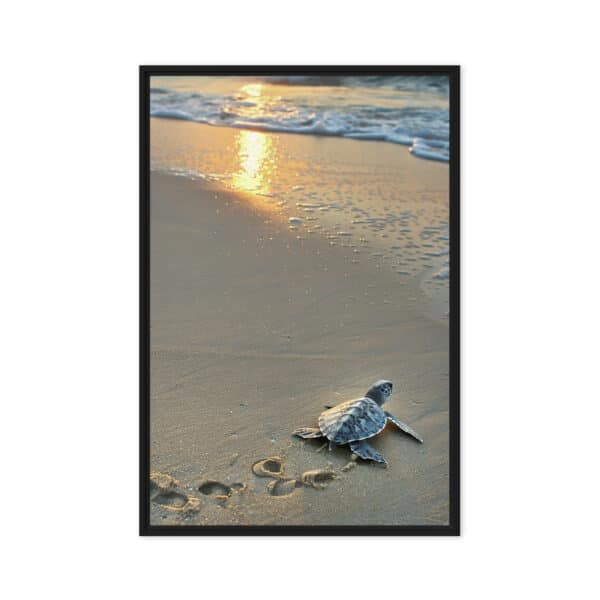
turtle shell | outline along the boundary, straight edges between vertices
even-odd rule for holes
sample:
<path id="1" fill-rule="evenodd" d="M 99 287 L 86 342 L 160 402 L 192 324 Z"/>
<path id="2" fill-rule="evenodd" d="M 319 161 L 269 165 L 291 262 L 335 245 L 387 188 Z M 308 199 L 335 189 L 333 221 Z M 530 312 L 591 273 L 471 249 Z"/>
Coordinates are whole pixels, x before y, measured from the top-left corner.
<path id="1" fill-rule="evenodd" d="M 342 403 L 321 413 L 318 422 L 322 433 L 331 441 L 337 444 L 343 444 L 369 438 L 383 430 L 387 422 L 387 418 L 384 412 L 378 404 L 369 398 L 361 398 Z"/>

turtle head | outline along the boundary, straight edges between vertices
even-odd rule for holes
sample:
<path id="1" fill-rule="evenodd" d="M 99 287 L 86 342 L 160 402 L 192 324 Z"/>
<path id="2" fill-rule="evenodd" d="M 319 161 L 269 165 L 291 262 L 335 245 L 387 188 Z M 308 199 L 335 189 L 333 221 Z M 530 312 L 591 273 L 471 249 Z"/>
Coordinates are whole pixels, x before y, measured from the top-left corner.
<path id="1" fill-rule="evenodd" d="M 365 396 L 375 401 L 380 406 L 384 404 L 390 397 L 392 393 L 393 385 L 391 381 L 387 380 L 379 380 L 370 387 Z"/>

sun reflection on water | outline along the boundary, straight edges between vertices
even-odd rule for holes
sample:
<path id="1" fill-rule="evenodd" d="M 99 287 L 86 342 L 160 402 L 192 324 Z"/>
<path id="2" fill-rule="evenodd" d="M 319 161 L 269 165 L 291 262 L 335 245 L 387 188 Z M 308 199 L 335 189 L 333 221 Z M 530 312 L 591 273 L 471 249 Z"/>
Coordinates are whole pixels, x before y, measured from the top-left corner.
<path id="1" fill-rule="evenodd" d="M 245 85 L 240 88 L 240 91 L 250 96 L 257 97 L 261 96 L 262 91 L 264 86 L 260 83 L 251 83 Z"/>
<path id="2" fill-rule="evenodd" d="M 270 183 L 275 161 L 273 142 L 271 136 L 259 132 L 242 130 L 238 132 L 235 144 L 239 161 L 239 168 L 232 176 L 232 184 L 233 188 L 241 191 L 262 194 L 268 194 L 270 190 Z"/>

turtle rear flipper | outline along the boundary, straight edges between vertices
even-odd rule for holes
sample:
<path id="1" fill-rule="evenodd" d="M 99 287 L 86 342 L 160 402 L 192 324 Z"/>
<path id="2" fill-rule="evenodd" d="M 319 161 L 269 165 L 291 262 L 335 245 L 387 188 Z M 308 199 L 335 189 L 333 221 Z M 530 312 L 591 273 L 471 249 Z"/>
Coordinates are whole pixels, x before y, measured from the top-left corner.
<path id="1" fill-rule="evenodd" d="M 396 417 L 387 411 L 385 411 L 385 414 L 389 420 L 397 426 L 401 430 L 406 433 L 410 435 L 414 438 L 421 443 L 423 443 L 423 438 L 409 426 L 401 421 Z"/>
<path id="2" fill-rule="evenodd" d="M 383 455 L 374 450 L 365 440 L 361 440 L 355 441 L 349 443 L 351 449 L 353 453 L 362 458 L 366 460 L 371 460 L 379 463 L 388 464 L 383 456 Z"/>
<path id="3" fill-rule="evenodd" d="M 324 436 L 319 428 L 302 427 L 295 430 L 292 435 L 307 439 L 310 438 L 320 438 Z"/>

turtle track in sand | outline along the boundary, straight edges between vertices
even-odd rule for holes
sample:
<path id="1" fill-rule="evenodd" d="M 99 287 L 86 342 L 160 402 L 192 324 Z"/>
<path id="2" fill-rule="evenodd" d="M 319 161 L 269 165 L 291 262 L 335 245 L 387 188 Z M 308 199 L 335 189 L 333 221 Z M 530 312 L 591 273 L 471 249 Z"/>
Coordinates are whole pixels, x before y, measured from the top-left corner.
<path id="1" fill-rule="evenodd" d="M 283 478 L 283 469 L 284 471 L 283 459 L 278 456 L 273 456 L 255 462 L 252 466 L 252 470 L 255 475 L 259 477 Z"/>
<path id="2" fill-rule="evenodd" d="M 188 498 L 186 495 L 173 491 L 168 491 L 166 492 L 157 494 L 153 496 L 152 501 L 166 509 L 179 511 L 183 509 L 188 502 Z"/>
<path id="3" fill-rule="evenodd" d="M 282 458 L 278 456 L 274 456 L 265 458 L 255 462 L 252 466 L 253 473 L 258 477 L 271 478 L 275 480 L 268 483 L 267 488 L 268 493 L 272 496 L 289 496 L 296 490 L 303 487 L 310 487 L 321 490 L 327 487 L 327 484 L 337 477 L 335 473 L 329 469 L 312 469 L 303 472 L 298 479 L 285 477 L 284 472 L 284 462 Z"/>
<path id="4" fill-rule="evenodd" d="M 199 512 L 201 504 L 199 499 L 186 493 L 181 487 L 180 483 L 169 475 L 158 472 L 152 472 L 150 475 L 150 498 L 151 502 L 165 510 L 182 513 L 186 513 Z"/>
<path id="5" fill-rule="evenodd" d="M 228 485 L 216 480 L 207 480 L 198 487 L 198 491 L 205 496 L 210 496 L 219 504 L 224 505 L 234 492 L 242 491 L 247 486 L 243 483 L 235 483 Z"/>
<path id="6" fill-rule="evenodd" d="M 275 496 L 286 496 L 292 494 L 297 488 L 302 487 L 301 483 L 294 479 L 279 479 L 271 482 L 267 485 L 267 489 L 270 495 Z"/>

